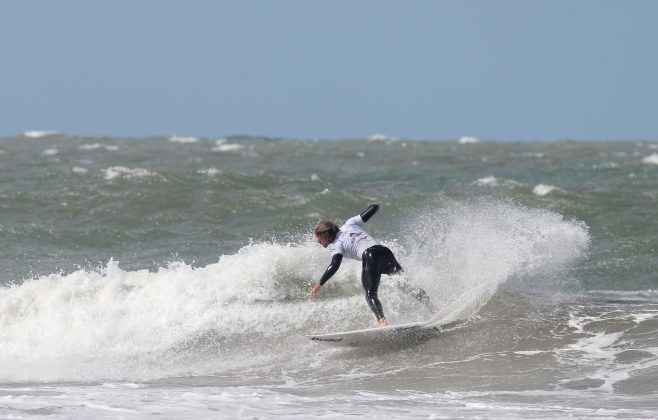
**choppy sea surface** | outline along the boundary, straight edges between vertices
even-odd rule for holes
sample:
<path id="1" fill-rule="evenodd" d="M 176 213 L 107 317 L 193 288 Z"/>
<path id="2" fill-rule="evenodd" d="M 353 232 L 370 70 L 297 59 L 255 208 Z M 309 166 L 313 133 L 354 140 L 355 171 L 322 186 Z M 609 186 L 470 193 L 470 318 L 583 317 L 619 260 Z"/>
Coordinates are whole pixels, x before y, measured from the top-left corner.
<path id="1" fill-rule="evenodd" d="M 0 413 L 2 418 L 290 418 L 657 418 L 658 414 L 658 143 L 635 141 L 612 141 L 522 143 L 395 140 L 383 136 L 339 141 L 273 139 L 238 136 L 218 139 L 171 137 L 132 139 L 70 136 L 58 133 L 30 133 L 0 139 Z M 427 337 L 355 349 L 335 348 L 309 341 L 304 334 L 366 328 L 376 324 L 360 289 L 360 263 L 347 260 L 313 302 L 306 295 L 330 261 L 329 251 L 312 242 L 312 228 L 322 218 L 342 222 L 377 201 L 382 208 L 367 224 L 368 231 L 393 250 L 405 269 L 403 278 L 383 276 L 380 295 L 389 323 L 465 320 L 460 328 Z M 438 309 L 433 313 L 395 287 L 402 279 L 425 289 Z"/>

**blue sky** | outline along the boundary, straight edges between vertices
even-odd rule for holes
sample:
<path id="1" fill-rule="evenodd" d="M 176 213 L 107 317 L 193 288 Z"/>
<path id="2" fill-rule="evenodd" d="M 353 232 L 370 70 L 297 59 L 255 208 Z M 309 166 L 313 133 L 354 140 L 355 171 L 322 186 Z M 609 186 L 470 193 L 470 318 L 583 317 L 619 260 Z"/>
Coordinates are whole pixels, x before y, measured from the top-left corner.
<path id="1" fill-rule="evenodd" d="M 82 135 L 143 136 L 176 134 L 209 137 L 242 134 L 300 138 L 349 138 L 383 134 L 398 138 L 451 139 L 467 135 L 485 139 L 508 140 L 599 139 L 658 140 L 658 2 L 649 0 L 453 1 L 312 0 L 180 1 L 153 0 L 75 1 L 4 0 L 0 5 L 0 136 L 14 135 L 29 130 L 55 130 Z"/>

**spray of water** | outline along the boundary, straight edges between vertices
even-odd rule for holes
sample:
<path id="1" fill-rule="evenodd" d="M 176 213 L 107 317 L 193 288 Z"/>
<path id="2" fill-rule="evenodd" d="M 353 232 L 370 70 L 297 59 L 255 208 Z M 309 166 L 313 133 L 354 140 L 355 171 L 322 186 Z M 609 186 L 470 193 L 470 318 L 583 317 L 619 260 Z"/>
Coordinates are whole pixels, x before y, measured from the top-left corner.
<path id="1" fill-rule="evenodd" d="M 513 277 L 551 276 L 563 272 L 586 253 L 590 240 L 587 227 L 581 222 L 565 220 L 563 216 L 546 210 L 534 209 L 506 202 L 473 201 L 453 203 L 420 211 L 405 227 L 406 235 L 403 239 L 405 256 L 409 278 L 424 288 L 431 296 L 440 310 L 435 316 L 435 321 L 446 322 L 458 319 L 466 319 L 475 314 L 491 297 L 500 285 Z"/>

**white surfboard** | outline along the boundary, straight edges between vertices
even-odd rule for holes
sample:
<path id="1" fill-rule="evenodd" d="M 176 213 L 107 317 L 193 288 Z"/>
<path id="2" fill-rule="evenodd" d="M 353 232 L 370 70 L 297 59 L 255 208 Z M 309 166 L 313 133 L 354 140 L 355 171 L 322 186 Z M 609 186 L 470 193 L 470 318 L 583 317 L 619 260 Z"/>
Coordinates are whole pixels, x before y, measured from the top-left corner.
<path id="1" fill-rule="evenodd" d="M 389 341 L 395 341 L 413 335 L 417 335 L 434 331 L 442 331 L 441 326 L 435 325 L 431 325 L 430 321 L 417 322 L 367 329 L 327 334 L 312 334 L 306 336 L 311 340 L 317 342 L 334 346 L 355 347 L 366 346 Z"/>

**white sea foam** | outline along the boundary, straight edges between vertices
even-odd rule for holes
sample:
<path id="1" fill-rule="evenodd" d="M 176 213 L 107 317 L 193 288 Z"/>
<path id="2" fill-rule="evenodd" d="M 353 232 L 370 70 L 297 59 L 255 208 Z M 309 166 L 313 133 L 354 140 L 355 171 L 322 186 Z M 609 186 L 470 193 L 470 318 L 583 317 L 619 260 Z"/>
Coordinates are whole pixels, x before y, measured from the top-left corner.
<path id="1" fill-rule="evenodd" d="M 211 177 L 214 176 L 221 174 L 222 172 L 221 170 L 213 167 L 214 168 L 210 168 L 197 171 L 198 174 L 201 174 L 206 175 Z"/>
<path id="2" fill-rule="evenodd" d="M 375 134 L 368 137 L 368 141 L 373 142 L 387 142 L 393 141 L 397 140 L 393 137 L 388 136 L 384 134 Z"/>
<path id="3" fill-rule="evenodd" d="M 219 152 L 234 152 L 243 149 L 243 145 L 239 144 L 232 143 L 228 143 L 228 139 L 222 138 L 215 141 L 216 145 L 212 150 L 212 151 Z"/>
<path id="4" fill-rule="evenodd" d="M 550 193 L 554 191 L 559 190 L 559 188 L 551 185 L 539 184 L 533 188 L 533 194 L 537 195 L 538 196 L 545 196 Z"/>
<path id="5" fill-rule="evenodd" d="M 42 154 L 47 156 L 51 156 L 55 155 L 59 153 L 59 150 L 56 148 L 50 148 L 43 151 Z"/>
<path id="6" fill-rule="evenodd" d="M 33 131 L 27 131 L 23 133 L 23 136 L 29 138 L 40 138 L 48 136 L 52 136 L 61 134 L 60 132 L 52 130 L 48 130 L 40 131 L 35 130 Z"/>
<path id="7" fill-rule="evenodd" d="M 536 351 L 516 351 L 513 353 L 526 356 L 532 356 L 534 355 L 546 353 L 545 351 L 540 351 L 534 350 Z"/>
<path id="8" fill-rule="evenodd" d="M 341 313 L 341 318 L 331 321 L 334 328 L 346 328 L 357 320 L 374 322 L 362 300 L 358 278 L 360 266 L 348 262 L 324 289 L 321 297 L 312 305 L 305 299 L 310 285 L 308 278 L 318 277 L 326 264 L 327 251 L 311 243 L 299 247 L 263 244 L 248 245 L 235 254 L 222 256 L 217 263 L 198 269 L 179 262 L 152 273 L 147 270 L 125 271 L 113 260 L 100 270 L 81 270 L 67 275 L 53 274 L 0 290 L 0 381 L 27 379 L 41 380 L 95 378 L 113 379 L 157 377 L 168 372 L 183 372 L 190 367 L 167 364 L 168 358 L 188 351 L 200 357 L 198 337 L 211 336 L 208 345 L 216 345 L 210 363 L 217 366 L 216 354 L 224 349 L 224 340 L 238 340 L 245 336 L 262 337 L 299 334 L 298 330 L 323 325 L 320 313 Z M 229 362 L 250 364 L 260 362 L 254 357 L 239 358 L 239 350 Z M 144 363 L 151 365 L 157 364 L 144 372 Z M 272 355 L 264 354 L 264 358 L 271 360 Z"/>
<path id="9" fill-rule="evenodd" d="M 197 137 L 185 136 L 180 136 L 174 135 L 170 137 L 169 136 L 169 141 L 175 143 L 196 143 L 200 141 Z"/>
<path id="10" fill-rule="evenodd" d="M 604 163 L 593 165 L 593 169 L 597 170 L 598 169 L 616 169 L 620 167 L 620 164 L 616 162 L 604 162 Z"/>
<path id="11" fill-rule="evenodd" d="M 647 164 L 658 165 L 658 154 L 656 153 L 655 153 L 643 158 L 642 163 Z"/>
<path id="12" fill-rule="evenodd" d="M 101 149 L 109 151 L 115 151 L 119 150 L 119 147 L 115 145 L 110 145 L 98 143 L 94 143 L 92 144 L 84 144 L 79 146 L 80 151 L 81 150 L 96 150 Z"/>
<path id="13" fill-rule="evenodd" d="M 476 137 L 470 136 L 463 136 L 458 140 L 459 144 L 471 144 L 480 143 L 480 139 Z"/>
<path id="14" fill-rule="evenodd" d="M 631 291 L 609 290 L 593 290 L 587 291 L 588 295 L 596 298 L 613 299 L 617 301 L 645 301 L 654 303 L 658 303 L 658 290 L 648 289 L 650 290 L 635 290 Z"/>
<path id="15" fill-rule="evenodd" d="M 223 144 L 215 146 L 212 150 L 212 151 L 221 152 L 233 152 L 241 150 L 243 146 L 239 144 Z"/>
<path id="16" fill-rule="evenodd" d="M 310 418 L 335 419 L 367 419 L 382 418 L 394 420 L 407 419 L 509 419 L 513 420 L 575 418 L 613 419 L 618 418 L 650 419 L 656 416 L 651 402 L 639 403 L 636 396 L 629 396 L 627 405 L 623 399 L 611 406 L 601 403 L 600 395 L 580 395 L 564 390 L 505 390 L 432 392 L 407 389 L 352 390 L 348 387 L 327 392 L 303 385 L 282 387 L 193 385 L 181 384 L 170 386 L 159 384 L 144 386 L 138 384 L 134 387 L 90 384 L 79 386 L 71 384 L 50 384 L 45 388 L 8 387 L 0 390 L 8 395 L 2 399 L 1 417 L 5 412 L 7 418 L 37 417 L 47 413 L 50 418 L 78 418 L 91 419 L 124 418 L 147 419 L 158 413 L 158 417 L 176 419 L 301 419 Z"/>
<path id="17" fill-rule="evenodd" d="M 81 167 L 73 167 L 72 170 L 75 173 L 80 174 L 84 174 L 88 172 L 89 171 L 85 168 Z"/>
<path id="18" fill-rule="evenodd" d="M 496 177 L 492 176 L 486 176 L 488 177 L 481 178 L 475 181 L 474 180 L 474 184 L 479 185 L 498 185 L 499 180 Z"/>
<path id="19" fill-rule="evenodd" d="M 133 178 L 146 177 L 154 174 L 146 169 L 140 168 L 129 168 L 121 166 L 114 166 L 108 168 L 104 170 L 104 178 L 107 180 L 111 180 L 119 178 Z"/>
<path id="20" fill-rule="evenodd" d="M 571 313 L 568 325 L 576 331 L 581 337 L 575 342 L 556 352 L 556 356 L 562 363 L 580 365 L 586 375 L 579 380 L 589 381 L 591 387 L 604 391 L 613 392 L 615 384 L 633 377 L 634 372 L 650 370 L 658 366 L 658 347 L 643 347 L 642 351 L 653 356 L 630 364 L 617 362 L 617 356 L 629 350 L 628 345 L 633 349 L 631 342 L 625 338 L 625 331 L 606 332 L 602 331 L 590 331 L 589 325 L 606 322 L 607 314 L 601 316 L 578 313 Z M 654 319 L 657 315 L 652 311 L 648 313 L 644 312 L 636 314 L 623 314 L 623 319 L 617 320 L 621 322 L 630 317 L 638 324 L 645 321 Z M 566 386 L 580 379 L 571 378 L 562 382 Z"/>
<path id="21" fill-rule="evenodd" d="M 515 180 L 501 179 L 497 178 L 494 176 L 488 176 L 479 179 L 473 182 L 474 185 L 493 187 L 499 187 L 512 188 L 521 187 L 525 185 Z"/>
<path id="22" fill-rule="evenodd" d="M 524 153 L 519 153 L 518 156 L 523 157 L 531 158 L 535 158 L 540 159 L 545 157 L 546 155 L 545 153 L 539 152 L 522 152 Z"/>

